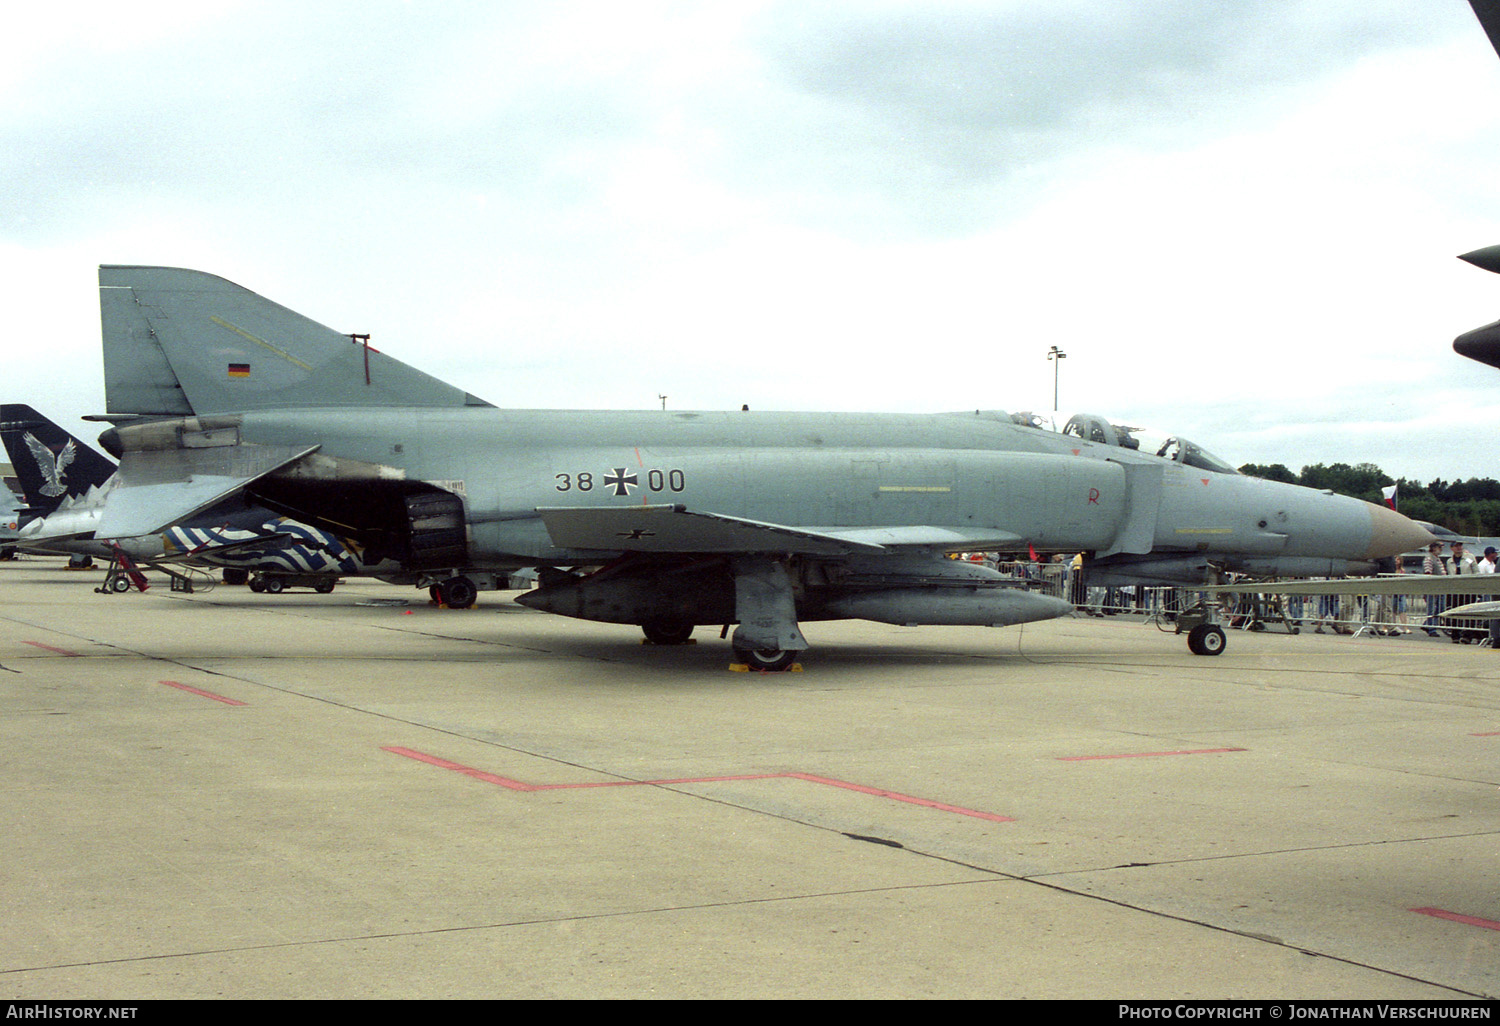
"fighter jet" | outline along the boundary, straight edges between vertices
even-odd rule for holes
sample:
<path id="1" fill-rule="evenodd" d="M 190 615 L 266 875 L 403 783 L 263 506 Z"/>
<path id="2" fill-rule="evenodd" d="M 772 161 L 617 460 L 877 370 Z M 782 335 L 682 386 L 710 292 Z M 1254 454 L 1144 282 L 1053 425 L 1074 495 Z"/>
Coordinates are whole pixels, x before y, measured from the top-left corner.
<path id="1" fill-rule="evenodd" d="M 641 626 L 650 641 L 683 641 L 697 625 L 738 624 L 730 643 L 741 665 L 784 670 L 808 647 L 801 622 L 851 617 L 903 624 L 1011 625 L 1069 614 L 1067 602 L 1023 590 L 988 567 L 944 558 L 957 550 L 1036 550 L 1092 553 L 1095 567 L 1144 579 L 1198 583 L 1207 568 L 1243 568 L 1265 573 L 1335 573 L 1396 555 L 1424 541 L 1427 533 L 1388 509 L 1319 491 L 1244 477 L 1185 444 L 1152 452 L 1100 417 L 1069 433 L 1043 430 L 996 410 L 924 415 L 645 411 L 528 411 L 501 409 L 381 353 L 363 336 L 343 335 L 213 274 L 176 268 L 103 266 L 100 275 L 107 410 L 101 444 L 120 459 L 119 483 L 99 523 L 99 537 L 147 535 L 235 495 L 314 526 L 337 530 L 409 572 L 450 573 L 466 567 L 539 569 L 542 586 L 520 598 L 531 607 L 588 619 Z"/>
<path id="2" fill-rule="evenodd" d="M 5 482 L 0 482 L 0 560 L 9 560 L 15 558 L 17 534 L 25 502 L 11 489 L 8 478 Z"/>
<path id="3" fill-rule="evenodd" d="M 183 522 L 143 536 L 97 536 L 98 523 L 119 483 L 114 463 L 26 404 L 0 404 L 0 437 L 16 469 L 25 497 L 25 520 L 14 533 L 15 544 L 27 550 L 110 559 L 114 564 L 102 590 L 114 593 L 145 586 L 137 564 L 164 572 L 178 581 L 186 580 L 182 566 L 221 566 L 241 584 L 254 571 L 250 583 L 258 590 L 278 592 L 289 582 L 306 584 L 322 592 L 332 591 L 339 574 L 371 574 L 378 570 L 400 571 L 398 566 L 369 566 L 333 535 L 273 515 L 235 496 Z"/>

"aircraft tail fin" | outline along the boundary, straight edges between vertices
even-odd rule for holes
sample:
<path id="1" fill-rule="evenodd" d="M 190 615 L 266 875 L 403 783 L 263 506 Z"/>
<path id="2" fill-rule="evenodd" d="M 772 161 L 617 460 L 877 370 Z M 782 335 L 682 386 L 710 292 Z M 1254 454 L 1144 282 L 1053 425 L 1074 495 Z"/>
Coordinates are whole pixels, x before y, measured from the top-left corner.
<path id="1" fill-rule="evenodd" d="M 0 404 L 0 437 L 13 466 L 29 512 L 43 515 L 57 508 L 65 499 L 80 496 L 93 486 L 101 485 L 112 476 L 116 467 L 105 457 L 29 406 L 21 404 Z"/>
<path id="2" fill-rule="evenodd" d="M 111 417 L 200 415 L 304 407 L 434 406 L 491 405 L 370 347 L 367 338 L 342 334 L 222 278 L 199 271 L 177 268 L 103 265 L 99 274 L 107 410 Z"/>
<path id="3" fill-rule="evenodd" d="M 1472 9 L 1497 52 L 1500 53 L 1500 0 L 1470 0 Z"/>

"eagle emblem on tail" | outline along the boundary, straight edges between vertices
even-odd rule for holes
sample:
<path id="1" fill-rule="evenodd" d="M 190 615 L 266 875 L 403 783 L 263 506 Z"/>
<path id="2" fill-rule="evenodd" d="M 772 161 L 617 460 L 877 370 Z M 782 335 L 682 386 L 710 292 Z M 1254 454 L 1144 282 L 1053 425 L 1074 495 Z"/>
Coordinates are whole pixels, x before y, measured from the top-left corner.
<path id="1" fill-rule="evenodd" d="M 66 469 L 76 457 L 76 446 L 74 440 L 70 438 L 64 447 L 54 455 L 50 449 L 29 432 L 25 436 L 25 442 L 31 451 L 45 482 L 40 489 L 42 494 L 49 497 L 56 497 L 65 494 L 67 488 L 64 482 Z"/>

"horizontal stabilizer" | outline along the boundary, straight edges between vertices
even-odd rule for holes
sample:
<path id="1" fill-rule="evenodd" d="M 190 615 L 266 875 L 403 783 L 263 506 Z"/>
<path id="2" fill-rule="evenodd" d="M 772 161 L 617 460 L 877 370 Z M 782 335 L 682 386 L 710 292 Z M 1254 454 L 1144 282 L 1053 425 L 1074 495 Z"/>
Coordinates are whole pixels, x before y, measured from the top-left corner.
<path id="1" fill-rule="evenodd" d="M 885 551 L 882 545 L 864 540 L 709 513 L 691 512 L 679 505 L 646 505 L 633 507 L 543 508 L 537 509 L 554 545 L 562 549 L 667 553 L 793 553 L 831 555 Z"/>
<path id="2" fill-rule="evenodd" d="M 317 450 L 317 446 L 303 447 L 242 445 L 221 448 L 126 451 L 118 469 L 118 483 L 105 507 L 96 535 L 100 538 L 126 538 L 155 533 L 221 501 L 257 479 Z"/>

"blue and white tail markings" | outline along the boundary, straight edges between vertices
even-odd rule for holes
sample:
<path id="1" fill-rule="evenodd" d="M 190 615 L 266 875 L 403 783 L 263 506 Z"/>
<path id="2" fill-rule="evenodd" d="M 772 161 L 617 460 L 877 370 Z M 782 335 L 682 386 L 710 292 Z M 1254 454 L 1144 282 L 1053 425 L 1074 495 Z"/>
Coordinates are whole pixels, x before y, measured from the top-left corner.
<path id="1" fill-rule="evenodd" d="M 195 554 L 212 562 L 236 566 L 245 565 L 268 566 L 296 573 L 333 573 L 360 574 L 367 569 L 345 543 L 335 536 L 300 523 L 279 518 L 266 522 L 260 530 L 219 527 L 210 528 L 174 526 L 163 532 L 172 544 L 187 554 Z M 265 539 L 265 547 L 253 545 L 256 539 Z"/>

